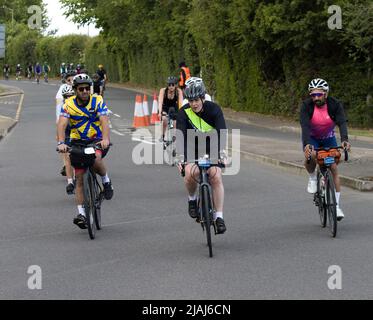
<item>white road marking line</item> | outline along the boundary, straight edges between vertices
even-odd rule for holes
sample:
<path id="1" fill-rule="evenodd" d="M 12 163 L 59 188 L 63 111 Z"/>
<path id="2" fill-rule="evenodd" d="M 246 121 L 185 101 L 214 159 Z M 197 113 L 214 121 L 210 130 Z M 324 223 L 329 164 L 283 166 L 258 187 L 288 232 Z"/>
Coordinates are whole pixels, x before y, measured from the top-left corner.
<path id="1" fill-rule="evenodd" d="M 132 141 L 137 141 L 142 142 L 148 144 L 154 145 L 156 143 L 145 140 L 133 137 L 132 136 Z"/>
<path id="2" fill-rule="evenodd" d="M 20 117 L 20 114 L 21 112 L 24 99 L 24 93 L 22 93 L 21 96 L 21 98 L 17 109 L 16 116 L 15 120 L 18 122 Z"/>
<path id="3" fill-rule="evenodd" d="M 111 130 L 111 131 L 116 134 L 122 136 L 123 136 L 125 135 L 121 133 L 114 129 Z"/>

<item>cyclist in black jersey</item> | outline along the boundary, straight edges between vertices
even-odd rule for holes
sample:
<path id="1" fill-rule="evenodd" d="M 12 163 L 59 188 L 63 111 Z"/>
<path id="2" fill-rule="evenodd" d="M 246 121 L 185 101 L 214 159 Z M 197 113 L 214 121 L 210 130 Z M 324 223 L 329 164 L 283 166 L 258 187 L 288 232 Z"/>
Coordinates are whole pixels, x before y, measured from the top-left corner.
<path id="1" fill-rule="evenodd" d="M 200 152 L 208 153 L 219 152 L 219 161 L 226 162 L 226 152 L 224 149 L 226 145 L 226 125 L 223 113 L 220 107 L 213 102 L 205 100 L 205 96 L 206 90 L 202 80 L 197 81 L 191 81 L 185 88 L 184 93 L 188 103 L 181 108 L 177 116 L 177 125 L 178 135 L 176 139 L 178 148 L 178 167 L 181 172 L 183 165 L 185 166 L 185 175 L 184 182 L 189 195 L 188 204 L 189 215 L 194 219 L 198 218 L 197 197 L 197 180 L 199 176 L 199 171 L 194 162 Z M 218 234 L 222 234 L 227 230 L 223 218 L 224 190 L 222 179 L 222 173 L 220 167 L 211 167 L 208 171 L 210 185 L 211 183 L 214 206 L 216 210 L 213 214 L 213 218 L 215 222 Z M 216 130 L 217 136 L 217 145 L 212 140 L 208 145 L 206 140 L 206 150 L 199 150 L 198 144 L 194 143 L 195 150 L 188 149 L 188 130 L 204 133 L 211 133 L 211 136 Z M 190 151 L 196 155 L 191 159 L 188 158 Z M 212 150 L 214 143 L 218 150 Z M 189 147 L 193 149 L 193 145 Z"/>
<path id="2" fill-rule="evenodd" d="M 97 73 L 92 76 L 92 80 L 91 94 L 97 94 L 103 96 L 103 87 L 102 82 L 99 75 Z"/>
<path id="3" fill-rule="evenodd" d="M 177 87 L 177 77 L 170 76 L 167 80 L 167 87 L 160 89 L 158 106 L 159 112 L 159 116 L 162 120 L 163 125 L 162 128 L 162 136 L 159 141 L 164 142 L 164 138 L 167 127 L 167 119 L 166 115 L 168 115 L 174 120 L 176 120 L 177 113 L 182 104 L 183 98 L 183 94 L 181 89 Z"/>

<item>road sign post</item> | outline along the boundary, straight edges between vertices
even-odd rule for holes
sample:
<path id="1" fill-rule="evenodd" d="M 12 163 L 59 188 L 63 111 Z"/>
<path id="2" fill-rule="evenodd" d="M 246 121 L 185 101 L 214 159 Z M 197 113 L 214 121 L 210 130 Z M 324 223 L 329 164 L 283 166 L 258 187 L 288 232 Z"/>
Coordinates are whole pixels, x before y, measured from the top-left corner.
<path id="1" fill-rule="evenodd" d="M 5 25 L 1 24 L 0 25 L 0 58 L 5 58 Z"/>

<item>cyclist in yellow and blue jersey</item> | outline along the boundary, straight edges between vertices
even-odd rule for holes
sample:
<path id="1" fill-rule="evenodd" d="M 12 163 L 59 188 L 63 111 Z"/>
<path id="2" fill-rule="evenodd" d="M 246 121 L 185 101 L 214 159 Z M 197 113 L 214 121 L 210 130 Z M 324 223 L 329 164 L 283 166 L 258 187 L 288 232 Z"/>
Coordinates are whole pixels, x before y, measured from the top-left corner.
<path id="1" fill-rule="evenodd" d="M 108 200 L 112 198 L 113 194 L 113 189 L 105 166 L 103 160 L 109 150 L 110 138 L 110 134 L 108 114 L 108 109 L 102 97 L 95 94 L 90 94 L 90 88 L 93 82 L 87 74 L 77 74 L 73 80 L 73 86 L 76 95 L 66 100 L 62 109 L 58 124 L 58 150 L 61 152 L 67 152 L 67 146 L 65 143 L 65 128 L 69 123 L 71 130 L 70 134 L 71 146 L 83 150 L 78 154 L 76 153 L 70 154 L 71 163 L 75 170 L 76 182 L 76 199 L 78 210 L 78 214 L 73 223 L 83 229 L 87 228 L 86 221 L 86 216 L 83 204 L 84 203 L 83 186 L 83 176 L 84 172 L 88 166 L 83 151 L 86 145 L 94 143 L 101 144 L 103 151 L 97 150 L 93 167 L 96 173 L 100 175 L 102 179 L 104 190 L 104 197 Z"/>

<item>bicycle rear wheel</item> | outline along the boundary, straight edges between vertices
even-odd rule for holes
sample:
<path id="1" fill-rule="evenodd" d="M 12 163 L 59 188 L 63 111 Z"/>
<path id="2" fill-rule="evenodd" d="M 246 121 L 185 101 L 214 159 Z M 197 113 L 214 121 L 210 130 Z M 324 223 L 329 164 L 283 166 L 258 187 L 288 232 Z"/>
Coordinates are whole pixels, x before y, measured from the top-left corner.
<path id="1" fill-rule="evenodd" d="M 210 199 L 210 195 L 209 190 L 207 186 L 203 186 L 201 189 L 201 205 L 203 221 L 204 227 L 206 232 L 207 244 L 209 248 L 209 257 L 213 257 L 212 245 L 211 236 L 211 230 L 212 218 L 210 214 L 211 212 Z"/>
<path id="2" fill-rule="evenodd" d="M 320 221 L 322 228 L 326 228 L 327 218 L 327 210 L 325 200 L 325 184 L 321 182 L 323 178 L 323 175 L 319 172 L 318 171 L 317 180 L 317 192 L 315 196 L 317 197 L 319 215 L 320 217 Z"/>
<path id="3" fill-rule="evenodd" d="M 90 239 L 94 239 L 95 237 L 96 232 L 95 217 L 94 219 L 95 211 L 95 198 L 94 191 L 93 178 L 91 173 L 89 169 L 87 169 L 85 173 L 83 178 L 84 198 L 84 204 L 86 216 L 87 223 L 87 227 Z"/>
<path id="4" fill-rule="evenodd" d="M 329 224 L 330 230 L 332 237 L 336 237 L 337 231 L 337 226 L 336 205 L 335 186 L 334 184 L 333 177 L 329 169 L 328 168 L 327 179 L 326 189 L 327 201 L 327 207 Z"/>

